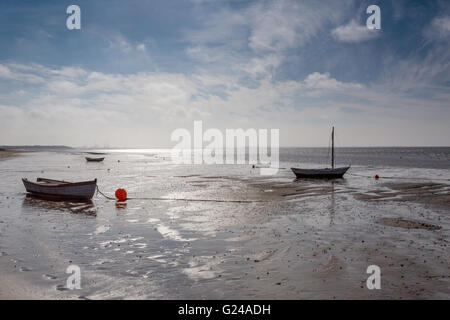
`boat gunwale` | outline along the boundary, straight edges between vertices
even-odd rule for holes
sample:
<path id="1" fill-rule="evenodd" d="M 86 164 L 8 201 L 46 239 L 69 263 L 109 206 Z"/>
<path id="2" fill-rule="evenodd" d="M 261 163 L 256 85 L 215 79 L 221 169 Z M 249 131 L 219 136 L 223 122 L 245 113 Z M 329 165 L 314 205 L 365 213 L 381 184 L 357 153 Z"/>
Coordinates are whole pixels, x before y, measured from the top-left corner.
<path id="1" fill-rule="evenodd" d="M 97 179 L 92 180 L 88 181 L 74 182 L 64 182 L 52 184 L 48 184 L 36 182 L 31 181 L 25 178 L 21 178 L 25 185 L 25 183 L 27 183 L 41 187 L 53 188 L 70 187 L 82 186 L 89 185 L 93 185 L 97 183 Z M 40 179 L 44 179 L 42 178 L 37 178 Z"/>

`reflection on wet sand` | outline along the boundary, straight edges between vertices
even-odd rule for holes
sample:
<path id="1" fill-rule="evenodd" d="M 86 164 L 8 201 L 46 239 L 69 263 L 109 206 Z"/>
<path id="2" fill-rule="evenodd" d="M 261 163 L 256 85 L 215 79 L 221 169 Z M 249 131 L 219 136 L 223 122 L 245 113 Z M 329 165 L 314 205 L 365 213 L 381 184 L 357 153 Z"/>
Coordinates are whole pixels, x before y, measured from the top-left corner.
<path id="1" fill-rule="evenodd" d="M 285 180 L 287 179 L 266 179 L 259 177 L 251 177 L 241 178 L 237 177 L 207 176 L 179 176 L 175 178 L 182 179 L 184 183 L 194 187 L 188 191 L 175 194 L 170 194 L 171 197 L 181 198 L 185 197 L 190 198 L 220 199 L 222 201 L 247 201 L 252 202 L 265 201 L 279 201 L 300 199 L 317 196 L 324 196 L 330 194 L 350 193 L 353 191 L 346 188 L 346 179 L 333 180 L 301 179 Z M 203 184 L 206 180 L 204 179 L 208 179 L 207 183 Z"/>
<path id="2" fill-rule="evenodd" d="M 385 201 L 408 202 L 417 202 L 432 205 L 440 206 L 446 208 L 450 208 L 450 188 L 448 184 L 429 182 L 416 182 L 414 183 L 405 182 L 401 183 L 384 183 L 381 187 L 363 192 L 359 192 L 354 194 L 355 199 L 363 201 Z"/>
<path id="3" fill-rule="evenodd" d="M 53 200 L 37 197 L 31 194 L 27 194 L 24 199 L 22 205 L 23 208 L 27 208 L 32 210 L 38 208 L 48 210 L 53 210 L 58 211 L 69 212 L 75 214 L 82 214 L 90 216 L 97 216 L 97 208 L 91 200 L 85 201 L 69 201 Z"/>
<path id="4" fill-rule="evenodd" d="M 334 223 L 335 209 L 335 193 L 334 186 L 335 182 L 333 181 L 331 181 L 331 190 L 330 195 L 331 193 L 330 203 L 330 207 L 329 205 L 330 211 L 330 225 L 331 227 Z"/>

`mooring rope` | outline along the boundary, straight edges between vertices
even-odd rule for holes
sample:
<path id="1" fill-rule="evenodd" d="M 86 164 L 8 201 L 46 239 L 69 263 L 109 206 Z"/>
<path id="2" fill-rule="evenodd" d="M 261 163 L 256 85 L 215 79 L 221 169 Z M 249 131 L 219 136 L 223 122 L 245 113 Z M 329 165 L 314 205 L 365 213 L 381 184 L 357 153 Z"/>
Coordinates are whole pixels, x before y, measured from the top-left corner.
<path id="1" fill-rule="evenodd" d="M 396 179 L 415 180 L 428 180 L 433 181 L 431 180 L 446 181 L 450 181 L 450 179 L 440 178 L 427 178 L 419 177 L 415 178 L 411 177 L 402 177 L 384 176 L 379 176 L 379 179 Z M 350 175 L 368 178 L 372 179 L 375 177 L 371 176 L 363 175 L 352 173 L 348 173 L 348 175 Z"/>
<path id="2" fill-rule="evenodd" d="M 266 200 L 232 200 L 210 199 L 202 199 L 180 198 L 173 198 L 151 197 L 134 197 L 128 198 L 128 196 L 126 200 L 145 200 L 166 201 L 180 201 L 201 202 L 220 202 L 241 203 L 248 203 L 265 202 L 269 202 Z M 100 191 L 100 190 L 97 184 L 97 193 L 101 194 L 101 195 L 110 200 L 117 200 L 113 197 L 107 196 L 107 195 Z"/>
<path id="3" fill-rule="evenodd" d="M 106 195 L 102 192 L 100 190 L 98 186 L 98 185 L 96 186 L 97 194 L 99 193 L 106 198 L 110 200 L 115 200 L 115 199 L 114 197 L 110 197 Z"/>
<path id="4" fill-rule="evenodd" d="M 181 198 L 174 198 L 152 197 L 127 197 L 126 200 L 143 200 L 166 201 L 178 201 L 201 202 L 210 202 L 233 203 L 251 203 L 266 202 L 270 202 L 270 200 L 234 200 L 212 199 L 203 199 Z M 450 179 L 440 178 L 425 178 L 419 177 L 417 178 L 407 177 L 378 176 L 378 179 L 393 179 L 416 180 L 427 180 L 431 181 L 435 180 L 442 181 L 450 181 Z M 96 188 L 98 194 L 100 194 L 107 199 L 112 200 L 116 200 L 116 198 L 107 195 L 100 191 L 98 184 Z M 356 176 L 361 177 L 373 179 L 373 176 L 362 175 L 354 173 L 348 173 L 348 175 Z"/>

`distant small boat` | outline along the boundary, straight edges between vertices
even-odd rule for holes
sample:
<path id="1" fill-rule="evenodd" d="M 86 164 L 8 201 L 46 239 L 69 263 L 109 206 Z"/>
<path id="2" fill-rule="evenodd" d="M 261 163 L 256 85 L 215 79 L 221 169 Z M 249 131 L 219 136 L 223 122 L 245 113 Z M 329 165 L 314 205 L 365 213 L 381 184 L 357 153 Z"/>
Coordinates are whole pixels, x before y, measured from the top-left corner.
<path id="1" fill-rule="evenodd" d="M 101 162 L 103 161 L 105 157 L 97 158 L 85 157 L 85 159 L 89 162 Z"/>
<path id="2" fill-rule="evenodd" d="M 336 178 L 342 178 L 347 171 L 351 166 L 335 168 L 334 165 L 334 126 L 332 129 L 332 151 L 331 164 L 331 168 L 317 169 L 313 169 L 291 168 L 291 169 L 297 178 L 323 178 L 327 179 Z"/>
<path id="3" fill-rule="evenodd" d="M 26 179 L 22 179 L 26 190 L 29 193 L 37 196 L 53 198 L 60 199 L 69 199 L 90 200 L 93 196 L 96 190 L 97 184 L 97 179 L 91 181 L 75 182 L 70 182 L 50 179 L 42 178 L 37 178 L 37 182 L 32 182 Z"/>

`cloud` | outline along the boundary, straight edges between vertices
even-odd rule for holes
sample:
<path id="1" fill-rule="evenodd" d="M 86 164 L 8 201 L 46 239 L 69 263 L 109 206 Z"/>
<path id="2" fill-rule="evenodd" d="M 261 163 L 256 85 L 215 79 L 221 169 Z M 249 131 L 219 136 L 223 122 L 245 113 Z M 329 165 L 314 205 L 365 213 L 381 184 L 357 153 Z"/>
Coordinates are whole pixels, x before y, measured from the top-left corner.
<path id="1" fill-rule="evenodd" d="M 141 43 L 137 45 L 136 48 L 138 51 L 146 52 L 146 45 L 143 43 Z"/>
<path id="2" fill-rule="evenodd" d="M 433 19 L 430 25 L 425 29 L 424 34 L 427 38 L 434 40 L 447 40 L 450 36 L 450 17 L 448 16 L 441 16 Z"/>
<path id="3" fill-rule="evenodd" d="M 329 73 L 323 74 L 316 72 L 306 76 L 308 77 L 304 80 L 304 84 L 307 89 L 318 90 L 316 89 L 325 90 L 334 90 L 332 91 L 341 90 L 351 90 L 360 89 L 364 87 L 363 85 L 356 83 L 346 83 L 338 81 L 335 79 L 331 78 Z"/>
<path id="4" fill-rule="evenodd" d="M 285 0 L 278 1 L 257 1 L 236 9 L 228 7 L 222 8 L 212 13 L 205 14 L 198 26 L 189 28 L 184 32 L 184 40 L 188 43 L 187 54 L 199 62 L 210 64 L 214 63 L 234 72 L 245 73 L 242 77 L 248 76 L 252 78 L 273 75 L 286 59 L 290 50 L 304 47 L 326 29 L 329 24 L 334 24 L 340 21 L 351 2 L 341 3 L 302 2 Z"/>
<path id="5" fill-rule="evenodd" d="M 195 61 L 196 71 L 201 74 L 219 74 L 221 78 L 234 79 L 234 84 L 227 87 L 238 87 L 259 88 L 263 79 L 275 80 L 284 64 L 289 61 L 292 51 L 305 47 L 331 24 L 335 24 L 341 20 L 347 7 L 351 2 L 344 4 L 312 2 L 303 2 L 284 0 L 278 1 L 259 1 L 247 3 L 237 9 L 230 6 L 226 6 L 202 16 L 202 20 L 197 27 L 185 28 L 184 39 L 188 45 L 184 52 Z M 217 92 L 217 87 L 206 87 L 213 92 L 223 97 L 230 97 L 229 93 L 223 91 Z"/>
<path id="6" fill-rule="evenodd" d="M 368 29 L 365 25 L 361 25 L 356 22 L 356 20 L 351 20 L 348 24 L 340 26 L 332 30 L 332 35 L 338 40 L 344 42 L 358 42 L 370 40 L 375 38 L 379 35 L 379 31 L 373 30 Z"/>
<path id="7" fill-rule="evenodd" d="M 128 70 L 132 68 L 140 69 L 143 66 L 148 69 L 155 65 L 152 56 L 149 44 L 151 44 L 151 40 L 133 40 L 126 38 L 121 32 L 112 32 L 99 36 L 102 40 L 101 42 L 106 45 L 102 48 L 104 60 L 100 63 L 106 63 L 118 68 L 121 70 Z M 120 63 L 116 62 L 120 61 Z"/>
<path id="8" fill-rule="evenodd" d="M 34 83 L 34 87 L 29 88 L 23 102 L 17 105 L 0 101 L 2 116 L 0 120 L 0 144 L 29 143 L 84 145 L 105 144 L 135 147 L 170 146 L 170 132 L 179 127 L 190 127 L 194 120 L 203 120 L 206 127 L 227 128 L 282 128 L 285 135 L 282 145 L 293 145 L 301 143 L 308 146 L 319 142 L 314 139 L 297 141 L 291 140 L 299 126 L 310 132 L 317 132 L 327 127 L 331 121 L 346 122 L 348 126 L 367 121 L 368 116 L 372 122 L 384 118 L 397 119 L 404 118 L 414 122 L 410 117 L 419 116 L 422 105 L 426 101 L 428 108 L 441 108 L 447 101 L 446 97 L 430 99 L 409 98 L 407 91 L 391 92 L 386 86 L 372 87 L 353 82 L 340 81 L 328 73 L 313 72 L 300 81 L 287 80 L 276 82 L 268 78 L 261 78 L 254 87 L 241 86 L 238 79 L 232 76 L 212 73 L 206 70 L 189 76 L 177 73 L 142 72 L 131 74 L 111 74 L 91 71 L 77 67 L 52 68 L 36 65 L 25 65 L 15 64 L 13 70 L 22 70 L 25 77 L 32 74 L 44 79 L 45 83 Z M 447 111 L 442 111 L 440 115 L 445 115 Z"/>
<path id="9" fill-rule="evenodd" d="M 22 81 L 29 83 L 41 83 L 45 80 L 41 77 L 37 76 L 33 74 L 29 74 L 25 73 L 15 70 L 10 67 L 4 65 L 0 65 L 0 79 Z"/>
<path id="10" fill-rule="evenodd" d="M 306 44 L 321 31 L 328 22 L 335 21 L 340 16 L 338 11 L 334 5 L 330 4 L 323 5 L 319 3 L 305 3 L 289 1 L 274 1 L 267 4 L 258 4 L 250 8 L 247 12 L 248 19 L 250 27 L 249 46 L 256 52 L 279 52 L 291 48 L 304 46 Z"/>

